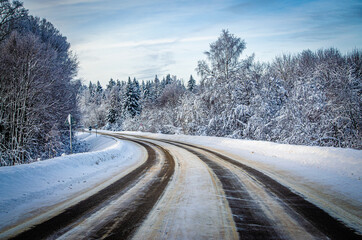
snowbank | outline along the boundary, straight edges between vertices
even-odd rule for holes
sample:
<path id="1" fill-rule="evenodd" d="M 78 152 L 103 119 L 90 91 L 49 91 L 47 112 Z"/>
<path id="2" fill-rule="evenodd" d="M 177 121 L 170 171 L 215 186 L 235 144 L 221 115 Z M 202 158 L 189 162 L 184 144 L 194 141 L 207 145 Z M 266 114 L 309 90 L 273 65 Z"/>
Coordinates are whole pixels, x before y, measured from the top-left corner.
<path id="1" fill-rule="evenodd" d="M 86 133 L 79 133 L 78 138 L 89 144 L 90 152 L 70 155 L 55 158 L 44 161 L 23 165 L 0 168 L 0 230 L 16 222 L 20 219 L 31 215 L 30 211 L 36 211 L 44 207 L 50 206 L 59 203 L 88 189 L 91 189 L 98 184 L 109 179 L 113 176 L 134 166 L 141 163 L 143 151 L 135 145 L 127 142 L 117 140 L 109 137 Z"/>

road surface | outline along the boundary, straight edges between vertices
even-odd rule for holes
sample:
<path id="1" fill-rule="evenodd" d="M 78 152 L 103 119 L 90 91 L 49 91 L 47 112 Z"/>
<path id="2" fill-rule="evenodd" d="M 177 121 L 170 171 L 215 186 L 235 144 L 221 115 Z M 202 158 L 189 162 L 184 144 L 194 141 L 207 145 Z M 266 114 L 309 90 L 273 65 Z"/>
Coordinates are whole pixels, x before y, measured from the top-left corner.
<path id="1" fill-rule="evenodd" d="M 115 134 L 107 134 L 114 137 L 133 142 L 146 150 L 147 158 L 142 164 L 116 181 L 90 196 L 51 214 L 46 218 L 12 230 L 6 238 L 19 239 L 362 239 L 360 233 L 348 227 L 342 222 L 332 217 L 325 211 L 304 199 L 301 195 L 284 186 L 258 169 L 252 168 L 240 161 L 217 151 L 200 146 L 166 140 Z"/>

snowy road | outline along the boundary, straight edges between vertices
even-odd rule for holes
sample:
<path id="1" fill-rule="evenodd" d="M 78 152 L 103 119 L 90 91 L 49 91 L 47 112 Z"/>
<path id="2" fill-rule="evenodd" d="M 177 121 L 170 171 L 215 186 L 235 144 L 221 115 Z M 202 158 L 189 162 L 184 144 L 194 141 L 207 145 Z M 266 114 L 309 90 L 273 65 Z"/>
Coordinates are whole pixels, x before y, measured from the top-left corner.
<path id="1" fill-rule="evenodd" d="M 362 239 L 360 235 L 326 212 L 262 172 L 245 164 L 239 159 L 235 159 L 213 149 L 175 141 L 120 134 L 109 134 L 112 136 L 129 141 L 145 149 L 147 160 L 118 180 L 89 197 L 67 208 L 43 222 L 38 222 L 15 237 L 15 239 L 39 239 L 43 238 L 56 239 L 124 239 L 128 238 L 139 239 Z"/>
<path id="2" fill-rule="evenodd" d="M 163 197 L 135 235 L 135 239 L 144 239 L 144 236 L 152 236 L 151 239 L 262 239 L 352 239 L 360 237 L 342 223 L 332 217 L 324 211 L 261 172 L 229 157 L 209 149 L 193 145 L 167 140 L 152 140 L 161 145 L 177 156 L 180 169 L 176 170 L 180 176 L 174 180 L 166 191 Z M 197 167 L 199 172 L 191 173 L 193 168 L 189 166 L 194 161 L 204 164 Z M 185 183 L 181 181 L 188 176 L 195 179 Z M 199 185 L 207 181 L 214 184 L 208 184 L 208 190 L 204 191 L 206 186 Z M 204 174 L 199 173 L 203 167 Z M 229 221 L 231 215 L 234 221 Z M 214 200 L 212 196 L 219 198 Z M 203 179 L 194 180 L 198 177 Z"/>

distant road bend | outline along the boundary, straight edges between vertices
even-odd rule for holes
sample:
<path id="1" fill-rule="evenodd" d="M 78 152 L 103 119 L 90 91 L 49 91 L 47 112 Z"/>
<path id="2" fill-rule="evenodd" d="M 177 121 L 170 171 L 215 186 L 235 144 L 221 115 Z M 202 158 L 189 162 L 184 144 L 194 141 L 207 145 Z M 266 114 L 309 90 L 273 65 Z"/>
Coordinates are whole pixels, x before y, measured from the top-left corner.
<path id="1" fill-rule="evenodd" d="M 199 146 L 174 141 L 121 134 L 103 134 L 141 145 L 147 152 L 147 160 L 133 171 L 91 196 L 71 206 L 54 216 L 27 229 L 21 229 L 11 239 L 173 239 L 362 239 L 361 229 L 353 230 L 301 196 L 260 171 L 232 158 L 214 150 Z"/>

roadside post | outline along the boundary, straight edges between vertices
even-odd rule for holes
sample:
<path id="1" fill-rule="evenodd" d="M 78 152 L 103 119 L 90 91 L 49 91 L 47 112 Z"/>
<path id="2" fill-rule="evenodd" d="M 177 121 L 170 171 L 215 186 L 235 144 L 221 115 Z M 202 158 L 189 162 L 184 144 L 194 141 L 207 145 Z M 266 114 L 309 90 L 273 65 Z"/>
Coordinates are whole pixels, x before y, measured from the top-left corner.
<path id="1" fill-rule="evenodd" d="M 71 124 L 72 126 L 71 121 L 71 114 L 68 115 L 68 120 L 70 131 L 70 149 L 72 155 L 72 131 Z"/>

